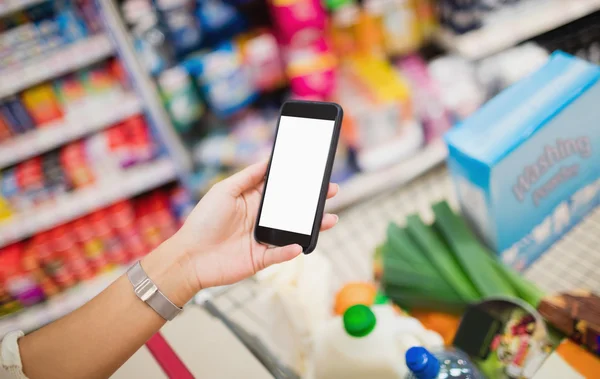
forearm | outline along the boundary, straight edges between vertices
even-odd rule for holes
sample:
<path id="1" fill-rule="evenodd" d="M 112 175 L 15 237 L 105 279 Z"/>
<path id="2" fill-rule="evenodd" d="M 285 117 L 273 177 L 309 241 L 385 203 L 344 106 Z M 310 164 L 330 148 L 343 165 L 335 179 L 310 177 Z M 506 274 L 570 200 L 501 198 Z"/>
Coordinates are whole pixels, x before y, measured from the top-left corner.
<path id="1" fill-rule="evenodd" d="M 132 355 L 156 332 L 163 326 L 166 321 L 136 296 L 126 275 L 123 275 L 90 302 L 63 318 L 20 339 L 19 345 L 25 374 L 32 379 L 41 378 L 107 378 Z M 182 279 L 182 261 L 169 251 L 170 245 L 166 243 L 153 252 L 142 261 L 142 266 L 150 278 L 157 284 L 158 288 L 178 306 L 183 306 L 193 294 L 193 290 Z"/>

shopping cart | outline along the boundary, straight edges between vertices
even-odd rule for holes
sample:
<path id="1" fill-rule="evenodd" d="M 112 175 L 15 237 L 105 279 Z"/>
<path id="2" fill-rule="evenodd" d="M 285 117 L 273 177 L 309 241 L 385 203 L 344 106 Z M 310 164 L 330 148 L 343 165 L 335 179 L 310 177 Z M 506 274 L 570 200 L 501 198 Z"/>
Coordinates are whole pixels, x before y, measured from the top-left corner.
<path id="1" fill-rule="evenodd" d="M 445 199 L 456 208 L 457 204 L 446 168 L 438 167 L 403 187 L 389 193 L 385 193 L 348 208 L 340 213 L 340 222 L 334 229 L 322 234 L 316 254 L 322 254 L 331 260 L 334 271 L 333 288 L 339 288 L 345 281 L 372 280 L 372 260 L 375 247 L 384 240 L 387 225 L 391 220 L 402 224 L 407 215 L 417 212 L 427 221 L 432 221 L 431 203 Z M 253 278 L 243 282 L 202 295 L 196 302 L 226 325 L 275 378 L 299 378 L 304 366 L 284 357 L 295 356 L 286 349 L 305 346 L 306 341 L 282 341 L 280 337 L 273 335 L 273 330 L 281 330 L 282 326 L 276 323 L 290 324 L 285 314 L 274 317 L 271 309 L 265 309 L 260 300 L 268 290 Z M 578 288 L 587 288 L 600 293 L 600 232 L 600 208 L 598 208 L 525 272 L 525 276 L 549 293 Z"/>

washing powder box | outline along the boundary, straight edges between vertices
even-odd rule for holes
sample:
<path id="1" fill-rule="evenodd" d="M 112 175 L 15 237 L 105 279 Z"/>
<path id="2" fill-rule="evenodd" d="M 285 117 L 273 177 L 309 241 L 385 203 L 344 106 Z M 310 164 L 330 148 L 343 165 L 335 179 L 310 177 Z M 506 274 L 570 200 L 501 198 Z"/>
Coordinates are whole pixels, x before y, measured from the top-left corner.
<path id="1" fill-rule="evenodd" d="M 528 266 L 599 203 L 600 139 L 600 68 L 587 62 L 558 51 L 552 55 L 547 64 L 534 74 L 510 87 L 490 101 L 471 117 L 445 135 L 449 150 L 448 165 L 456 187 L 462 211 L 483 240 L 499 254 L 505 262 L 520 270 Z"/>

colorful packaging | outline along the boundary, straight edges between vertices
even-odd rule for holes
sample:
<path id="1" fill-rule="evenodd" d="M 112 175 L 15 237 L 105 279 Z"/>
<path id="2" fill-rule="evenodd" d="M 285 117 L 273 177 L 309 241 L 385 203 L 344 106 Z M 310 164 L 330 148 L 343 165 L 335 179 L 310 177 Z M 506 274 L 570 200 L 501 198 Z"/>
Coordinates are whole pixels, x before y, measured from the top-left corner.
<path id="1" fill-rule="evenodd" d="M 87 156 L 84 145 L 81 141 L 68 144 L 60 150 L 60 159 L 61 165 L 69 181 L 71 187 L 76 188 L 81 188 L 93 184 L 95 181 L 95 176 L 87 159 Z"/>
<path id="2" fill-rule="evenodd" d="M 35 129 L 35 124 L 30 115 L 21 102 L 15 95 L 5 99 L 5 105 L 9 112 L 3 114 L 8 121 L 11 115 L 13 119 L 8 122 L 15 128 L 15 133 L 24 133 L 31 130 Z"/>
<path id="3" fill-rule="evenodd" d="M 100 64 L 89 69 L 85 70 L 80 73 L 82 81 L 87 93 L 91 95 L 102 95 L 119 89 L 119 84 L 116 79 L 111 73 L 106 65 Z"/>
<path id="4" fill-rule="evenodd" d="M 126 200 L 117 203 L 111 206 L 106 209 L 107 216 L 112 227 L 119 237 L 128 253 L 131 258 L 140 258 L 147 254 L 149 250 L 144 241 L 136 223 L 136 217 L 134 208 L 130 200 Z"/>
<path id="5" fill-rule="evenodd" d="M 125 264 L 129 262 L 129 256 L 123 244 L 111 227 L 107 212 L 104 209 L 93 213 L 86 217 L 88 222 L 93 230 L 95 235 L 100 239 L 105 251 L 105 254 L 109 262 L 113 264 Z"/>
<path id="6" fill-rule="evenodd" d="M 36 125 L 41 126 L 45 124 L 62 118 L 63 114 L 61 108 L 53 90 L 52 85 L 48 84 L 42 84 L 24 91 L 21 97 L 24 105 L 34 121 Z"/>
<path id="7" fill-rule="evenodd" d="M 332 94 L 336 86 L 336 59 L 324 38 L 320 38 L 310 45 L 306 46 L 290 46 L 286 48 L 285 53 L 287 65 L 287 74 L 289 78 L 292 91 L 295 96 L 304 98 L 325 99 L 329 98 Z"/>
<path id="8" fill-rule="evenodd" d="M 417 117 L 423 127 L 426 141 L 430 141 L 441 138 L 442 134 L 449 129 L 452 125 L 450 114 L 445 108 L 441 100 L 440 94 L 435 82 L 431 78 L 428 71 L 427 63 L 418 55 L 410 55 L 398 61 L 397 66 L 400 68 L 401 72 L 410 84 L 415 111 Z"/>
<path id="9" fill-rule="evenodd" d="M 68 42 L 66 43 L 72 43 L 87 37 L 87 30 L 83 20 L 79 19 L 74 12 L 70 7 L 63 7 L 57 14 L 55 18 L 58 25 L 60 35 Z"/>
<path id="10" fill-rule="evenodd" d="M 21 265 L 21 260 L 23 249 L 22 244 L 18 243 L 0 249 L 0 269 L 2 272 L 0 276 L 4 278 L 4 285 L 9 295 L 23 305 L 28 306 L 35 304 L 44 300 L 44 294 L 42 290 L 31 275 L 24 271 Z"/>
<path id="11" fill-rule="evenodd" d="M 83 250 L 84 255 L 88 264 L 96 271 L 101 271 L 109 268 L 109 261 L 106 255 L 106 248 L 103 243 L 103 242 L 95 233 L 89 221 L 85 218 L 81 218 L 71 223 L 71 228 Z"/>
<path id="12" fill-rule="evenodd" d="M 0 116 L 12 135 L 16 135 L 24 133 L 25 131 L 20 124 L 19 121 L 15 118 L 7 104 L 0 104 Z"/>
<path id="13" fill-rule="evenodd" d="M 173 122 L 174 126 L 178 132 L 183 134 L 188 133 L 191 129 L 200 119 L 204 112 L 204 107 L 200 100 L 190 77 L 186 70 L 182 67 L 177 66 L 161 73 L 158 79 L 159 85 L 164 102 Z"/>
<path id="14" fill-rule="evenodd" d="M 327 15 L 324 8 L 319 0 L 276 0 L 269 2 L 270 10 L 278 39 L 282 44 L 286 45 L 293 44 L 299 46 L 303 46 L 319 39 L 320 39 L 326 27 Z"/>
<path id="15" fill-rule="evenodd" d="M 163 23 L 167 28 L 169 35 L 169 40 L 173 45 L 176 53 L 181 55 L 191 52 L 200 45 L 202 38 L 202 33 L 199 24 L 194 16 L 194 0 L 156 0 L 156 5 L 162 15 Z"/>
<path id="16" fill-rule="evenodd" d="M 378 4 L 370 4 L 369 9 L 381 9 L 381 22 L 385 49 L 388 55 L 397 55 L 406 54 L 415 51 L 420 45 L 422 41 L 420 30 L 415 7 L 416 0 L 372 0 L 369 2 Z"/>
<path id="17" fill-rule="evenodd" d="M 2 171 L 2 176 L 0 176 L 1 183 L 0 184 L 0 192 L 3 196 L 8 202 L 10 206 L 16 210 L 20 210 L 20 195 L 19 197 L 20 189 L 17 180 L 15 167 L 11 167 Z"/>
<path id="18" fill-rule="evenodd" d="M 463 212 L 486 243 L 496 251 L 506 263 L 523 270 L 598 204 L 600 184 L 598 170 L 600 135 L 598 128 L 589 127 L 596 124 L 600 110 L 597 105 L 600 98 L 600 69 L 596 66 L 558 51 L 542 69 L 498 95 L 456 129 L 451 130 L 445 137 L 450 150 L 448 162 Z"/>
<path id="19" fill-rule="evenodd" d="M 1 142 L 10 138 L 13 134 L 9 125 L 5 120 L 1 112 L 0 114 L 0 142 Z"/>
<path id="20" fill-rule="evenodd" d="M 80 281 L 90 279 L 96 274 L 86 259 L 85 252 L 78 242 L 74 234 L 72 225 L 64 225 L 53 229 L 48 234 L 48 239 L 53 251 L 44 260 L 46 264 L 53 268 L 53 277 L 63 288 L 67 288 L 73 284 L 75 280 Z"/>
<path id="21" fill-rule="evenodd" d="M 15 173 L 18 186 L 20 189 L 22 197 L 22 207 L 27 208 L 35 206 L 42 203 L 48 199 L 48 194 L 46 189 L 45 177 L 43 171 L 42 160 L 39 156 L 27 160 L 17 165 Z"/>
<path id="22" fill-rule="evenodd" d="M 359 27 L 361 11 L 360 7 L 354 1 L 348 2 L 344 1 L 343 3 L 331 8 L 333 13 L 330 21 L 329 33 L 333 49 L 338 56 L 346 56 L 358 52 L 359 48 Z"/>
<path id="23" fill-rule="evenodd" d="M 216 115 L 220 117 L 227 117 L 246 107 L 256 98 L 257 94 L 252 84 L 247 68 L 243 66 L 239 48 L 230 42 L 226 42 L 210 52 L 194 55 L 183 63 L 193 77 L 195 77 L 204 95 L 205 100 Z"/>
<path id="24" fill-rule="evenodd" d="M 359 55 L 346 60 L 339 75 L 335 98 L 346 109 L 342 134 L 349 147 L 357 152 L 356 160 L 359 168 L 366 171 L 376 170 L 398 162 L 413 154 L 423 144 L 423 132 L 421 126 L 415 121 L 411 101 L 411 94 L 408 85 L 386 60 L 370 56 Z"/>
<path id="25" fill-rule="evenodd" d="M 124 121 L 122 128 L 125 130 L 128 145 L 132 154 L 133 160 L 136 164 L 146 162 L 152 160 L 156 153 L 156 146 L 150 133 L 150 131 L 146 124 L 144 117 L 141 115 L 137 115 L 131 117 Z"/>
<path id="26" fill-rule="evenodd" d="M 196 15 L 203 28 L 207 45 L 213 45 L 221 41 L 229 39 L 241 32 L 246 28 L 246 23 L 244 18 L 236 8 L 229 3 L 219 0 L 199 0 Z"/>
<path id="27" fill-rule="evenodd" d="M 60 163 L 59 155 L 57 151 L 53 151 L 44 155 L 42 158 L 42 166 L 46 190 L 49 198 L 53 199 L 61 195 L 70 190 L 69 182 Z"/>
<path id="28" fill-rule="evenodd" d="M 65 109 L 66 113 L 70 113 L 71 109 L 75 110 L 81 107 L 82 105 L 88 97 L 81 77 L 77 74 L 70 74 L 53 82 L 55 92 L 61 105 Z"/>
<path id="29" fill-rule="evenodd" d="M 243 58 L 243 63 L 248 69 L 254 88 L 260 91 L 267 91 L 282 87 L 286 80 L 282 58 L 279 51 L 279 47 L 273 34 L 266 30 L 263 30 L 247 35 L 240 38 L 240 50 Z"/>

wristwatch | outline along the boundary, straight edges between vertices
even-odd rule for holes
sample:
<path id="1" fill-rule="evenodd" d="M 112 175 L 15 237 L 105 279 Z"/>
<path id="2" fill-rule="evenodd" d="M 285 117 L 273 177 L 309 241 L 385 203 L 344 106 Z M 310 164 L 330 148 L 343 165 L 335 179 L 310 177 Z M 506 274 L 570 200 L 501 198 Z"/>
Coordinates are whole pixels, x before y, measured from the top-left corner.
<path id="1" fill-rule="evenodd" d="M 142 267 L 140 261 L 138 261 L 128 269 L 127 274 L 129 280 L 133 286 L 135 294 L 148 305 L 165 320 L 170 321 L 176 317 L 182 310 L 181 308 L 171 302 L 158 288 L 155 284 L 148 276 Z"/>

